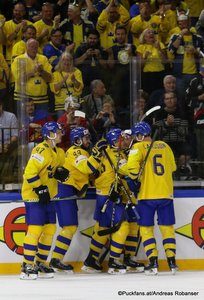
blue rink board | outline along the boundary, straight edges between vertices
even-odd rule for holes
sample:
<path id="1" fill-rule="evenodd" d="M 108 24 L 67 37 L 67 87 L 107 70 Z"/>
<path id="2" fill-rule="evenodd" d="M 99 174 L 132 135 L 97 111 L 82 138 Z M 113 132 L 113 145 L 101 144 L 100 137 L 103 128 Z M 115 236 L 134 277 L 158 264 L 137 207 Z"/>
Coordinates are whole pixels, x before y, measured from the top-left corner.
<path id="1" fill-rule="evenodd" d="M 200 198 L 204 197 L 204 189 L 175 189 L 174 193 L 174 197 L 177 198 Z M 22 199 L 20 193 L 16 192 L 1 192 L 0 195 L 0 202 L 20 202 Z M 93 189 L 89 189 L 87 194 L 86 199 L 92 200 L 95 199 L 95 189 L 91 188 Z"/>

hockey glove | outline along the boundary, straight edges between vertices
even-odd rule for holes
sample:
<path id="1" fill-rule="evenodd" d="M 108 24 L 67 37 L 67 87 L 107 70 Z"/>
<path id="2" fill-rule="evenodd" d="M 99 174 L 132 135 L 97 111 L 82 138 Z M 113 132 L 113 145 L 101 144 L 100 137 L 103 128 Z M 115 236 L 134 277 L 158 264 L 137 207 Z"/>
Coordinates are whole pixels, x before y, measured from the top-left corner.
<path id="1" fill-rule="evenodd" d="M 92 156 L 96 159 L 100 159 L 101 155 L 102 157 L 102 152 L 105 148 L 106 150 L 107 145 L 107 141 L 104 139 L 102 139 L 98 141 L 92 149 Z"/>
<path id="2" fill-rule="evenodd" d="M 133 183 L 134 185 L 135 195 L 138 195 L 141 185 L 141 182 L 137 180 L 134 180 Z"/>
<path id="3" fill-rule="evenodd" d="M 117 204 L 120 204 L 121 202 L 121 197 L 119 193 L 119 188 L 116 192 L 115 187 L 115 186 L 116 185 L 112 184 L 109 194 L 109 199 L 113 202 Z"/>
<path id="4" fill-rule="evenodd" d="M 39 198 L 39 203 L 48 204 L 50 201 L 50 196 L 49 192 L 48 187 L 44 185 L 40 185 L 39 187 L 33 189 L 38 196 Z"/>
<path id="5" fill-rule="evenodd" d="M 55 179 L 61 182 L 65 182 L 69 177 L 69 170 L 63 167 L 58 167 L 55 172 L 53 176 Z"/>
<path id="6" fill-rule="evenodd" d="M 125 177 L 126 181 L 131 192 L 133 192 L 133 193 L 135 196 L 136 198 L 138 194 L 140 189 L 141 183 L 140 181 L 136 180 L 132 180 L 131 178 L 127 177 Z"/>
<path id="7" fill-rule="evenodd" d="M 102 152 L 99 151 L 97 147 L 93 147 L 92 150 L 91 154 L 95 159 L 100 161 L 101 155 L 102 157 Z"/>
<path id="8" fill-rule="evenodd" d="M 106 149 L 108 144 L 107 145 L 107 141 L 104 139 L 102 139 L 98 141 L 95 145 L 96 148 L 97 146 L 98 151 L 102 152 L 102 151 Z"/>
<path id="9" fill-rule="evenodd" d="M 140 218 L 140 216 L 137 209 L 137 205 L 136 205 L 132 203 L 131 203 L 129 204 L 128 205 L 129 209 L 131 209 L 134 216 L 133 219 L 139 220 Z"/>

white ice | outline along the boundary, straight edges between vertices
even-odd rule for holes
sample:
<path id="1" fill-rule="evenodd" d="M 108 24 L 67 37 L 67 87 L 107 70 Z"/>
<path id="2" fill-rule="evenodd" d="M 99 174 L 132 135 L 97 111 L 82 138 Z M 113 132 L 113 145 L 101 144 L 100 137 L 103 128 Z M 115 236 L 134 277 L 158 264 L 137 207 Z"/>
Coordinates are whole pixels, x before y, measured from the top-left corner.
<path id="1" fill-rule="evenodd" d="M 39 279 L 30 281 L 20 280 L 18 276 L 0 276 L 0 300 L 84 300 L 112 300 L 135 299 L 139 300 L 148 299 L 159 299 L 163 300 L 168 299 L 174 299 L 178 300 L 182 299 L 197 300 L 204 299 L 204 271 L 192 272 L 179 272 L 175 275 L 172 275 L 168 272 L 161 272 L 156 276 L 148 276 L 141 274 L 109 275 L 105 273 L 99 274 L 76 274 L 72 275 L 62 274 L 55 274 L 55 277 L 51 279 Z M 194 293 L 194 295 L 178 294 L 182 292 L 185 293 L 189 292 Z M 148 292 L 159 293 L 156 295 L 147 295 Z M 123 295 L 118 295 L 118 291 L 127 292 Z M 164 294 L 170 292 L 173 294 L 171 295 Z M 141 294 L 145 292 L 145 296 Z"/>

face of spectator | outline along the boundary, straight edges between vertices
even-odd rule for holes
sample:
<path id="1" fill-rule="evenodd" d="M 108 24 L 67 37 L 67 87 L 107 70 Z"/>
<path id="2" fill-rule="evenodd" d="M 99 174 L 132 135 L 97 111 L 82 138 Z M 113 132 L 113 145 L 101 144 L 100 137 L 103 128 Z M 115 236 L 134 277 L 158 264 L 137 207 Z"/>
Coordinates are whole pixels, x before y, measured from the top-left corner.
<path id="1" fill-rule="evenodd" d="M 36 30 L 32 29 L 33 28 L 29 28 L 25 31 L 24 36 L 24 37 L 26 41 L 30 39 L 31 38 L 35 39 L 36 37 Z"/>
<path id="2" fill-rule="evenodd" d="M 151 8 L 148 2 L 143 2 L 145 3 L 140 3 L 139 6 L 140 14 L 142 17 L 142 18 L 146 20 L 150 18 L 151 14 Z"/>
<path id="3" fill-rule="evenodd" d="M 18 21 L 23 20 L 23 19 L 25 15 L 25 8 L 22 4 L 18 3 L 20 4 L 16 4 L 14 7 L 13 12 L 13 18 Z"/>
<path id="4" fill-rule="evenodd" d="M 80 8 L 78 7 L 74 7 L 74 8 L 69 6 L 68 9 L 68 18 L 71 20 L 73 20 L 77 18 L 80 18 L 80 13 L 81 15 Z"/>
<path id="5" fill-rule="evenodd" d="M 124 44 L 126 41 L 126 33 L 124 29 L 117 29 L 115 34 L 117 42 L 117 43 L 122 44 Z"/>
<path id="6" fill-rule="evenodd" d="M 169 78 L 165 80 L 164 83 L 164 87 L 166 92 L 172 92 L 172 91 L 174 92 L 176 88 L 176 80 L 173 78 Z"/>
<path id="7" fill-rule="evenodd" d="M 181 30 L 184 29 L 188 29 L 189 27 L 189 19 L 185 20 L 178 21 L 178 25 Z"/>
<path id="8" fill-rule="evenodd" d="M 107 113 L 111 113 L 113 109 L 112 110 L 112 106 L 111 103 L 110 103 L 107 102 L 103 104 L 103 111 Z"/>
<path id="9" fill-rule="evenodd" d="M 33 114 L 35 110 L 34 102 L 32 101 L 30 101 L 26 103 L 26 109 L 25 107 L 27 115 L 33 115 Z"/>
<path id="10" fill-rule="evenodd" d="M 0 104 L 0 115 L 1 115 L 3 111 L 3 106 L 1 102 Z"/>
<path id="11" fill-rule="evenodd" d="M 66 111 L 67 115 L 69 119 L 69 124 L 71 125 L 76 124 L 74 114 L 76 109 L 73 107 L 71 107 L 69 106 Z"/>
<path id="12" fill-rule="evenodd" d="M 32 58 L 33 60 L 36 56 L 38 51 L 38 47 L 39 45 L 37 41 L 35 40 L 29 40 L 27 43 L 26 48 L 28 56 Z"/>
<path id="13" fill-rule="evenodd" d="M 72 65 L 72 59 L 68 57 L 64 57 L 63 59 L 62 57 L 62 62 L 63 68 L 65 71 L 69 71 L 69 70 Z"/>
<path id="14" fill-rule="evenodd" d="M 113 23 L 117 21 L 118 19 L 119 21 L 120 16 L 117 10 L 117 7 L 113 7 L 115 6 L 111 7 L 110 7 L 108 19 L 109 22 Z"/>
<path id="15" fill-rule="evenodd" d="M 95 47 L 98 43 L 98 36 L 94 34 L 89 34 L 88 39 L 87 37 L 87 42 L 90 47 Z"/>
<path id="16" fill-rule="evenodd" d="M 56 31 L 52 36 L 51 34 L 51 42 L 56 46 L 60 46 L 62 43 L 62 39 L 63 37 L 61 32 L 60 31 Z"/>
<path id="17" fill-rule="evenodd" d="M 139 98 L 137 102 L 137 107 L 139 111 L 144 111 L 146 103 L 146 100 L 143 98 Z"/>
<path id="18" fill-rule="evenodd" d="M 105 95 L 106 91 L 105 85 L 101 82 L 99 83 L 98 83 L 94 90 L 95 97 L 96 96 L 101 97 Z"/>
<path id="19" fill-rule="evenodd" d="M 177 99 L 174 94 L 175 93 L 166 93 L 164 98 L 164 102 L 166 107 L 171 109 L 176 107 L 177 103 Z"/>
<path id="20" fill-rule="evenodd" d="M 42 8 L 42 19 L 47 21 L 51 21 L 53 18 L 53 9 L 51 5 L 44 5 Z"/>
<path id="21" fill-rule="evenodd" d="M 154 43 L 155 41 L 155 35 L 153 30 L 150 29 L 146 31 L 144 35 L 144 42 L 150 44 Z"/>

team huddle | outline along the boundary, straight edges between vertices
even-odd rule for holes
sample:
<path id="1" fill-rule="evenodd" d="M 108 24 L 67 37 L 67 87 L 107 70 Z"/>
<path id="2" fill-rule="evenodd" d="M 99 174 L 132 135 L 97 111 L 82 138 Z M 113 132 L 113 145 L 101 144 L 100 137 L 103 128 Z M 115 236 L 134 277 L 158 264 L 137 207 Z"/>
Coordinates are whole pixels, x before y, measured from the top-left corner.
<path id="1" fill-rule="evenodd" d="M 173 203 L 173 183 L 172 174 L 176 169 L 175 159 L 171 149 L 165 142 L 151 138 L 151 128 L 147 122 L 136 123 L 130 130 L 112 129 L 92 147 L 89 130 L 83 127 L 78 127 L 71 130 L 70 136 L 71 146 L 66 153 L 56 145 L 61 141 L 63 130 L 60 124 L 55 122 L 48 122 L 42 128 L 43 142 L 34 147 L 27 165 L 25 169 L 22 190 L 22 197 L 24 201 L 26 210 L 26 221 L 28 228 L 24 243 L 24 255 L 20 279 L 36 279 L 40 277 L 53 277 L 56 271 L 73 272 L 73 266 L 62 262 L 68 250 L 78 225 L 78 215 L 77 200 L 85 196 L 91 180 L 96 189 L 96 205 L 94 215 L 95 224 L 89 252 L 82 268 L 83 272 L 94 273 L 102 272 L 101 257 L 103 248 L 109 243 L 108 274 L 123 274 L 127 272 L 144 272 L 149 275 L 158 273 L 158 254 L 154 232 L 154 216 L 157 211 L 158 224 L 162 235 L 163 245 L 170 270 L 174 274 L 177 269 L 175 258 L 176 252 L 176 245 L 174 229 L 175 219 Z M 140 236 L 149 262 L 147 266 L 135 259 Z M 51 254 L 51 259 L 48 266 L 47 260 L 53 241 L 53 237 L 56 231 L 56 216 L 60 227 L 60 231 L 55 241 L 54 248 Z"/>

